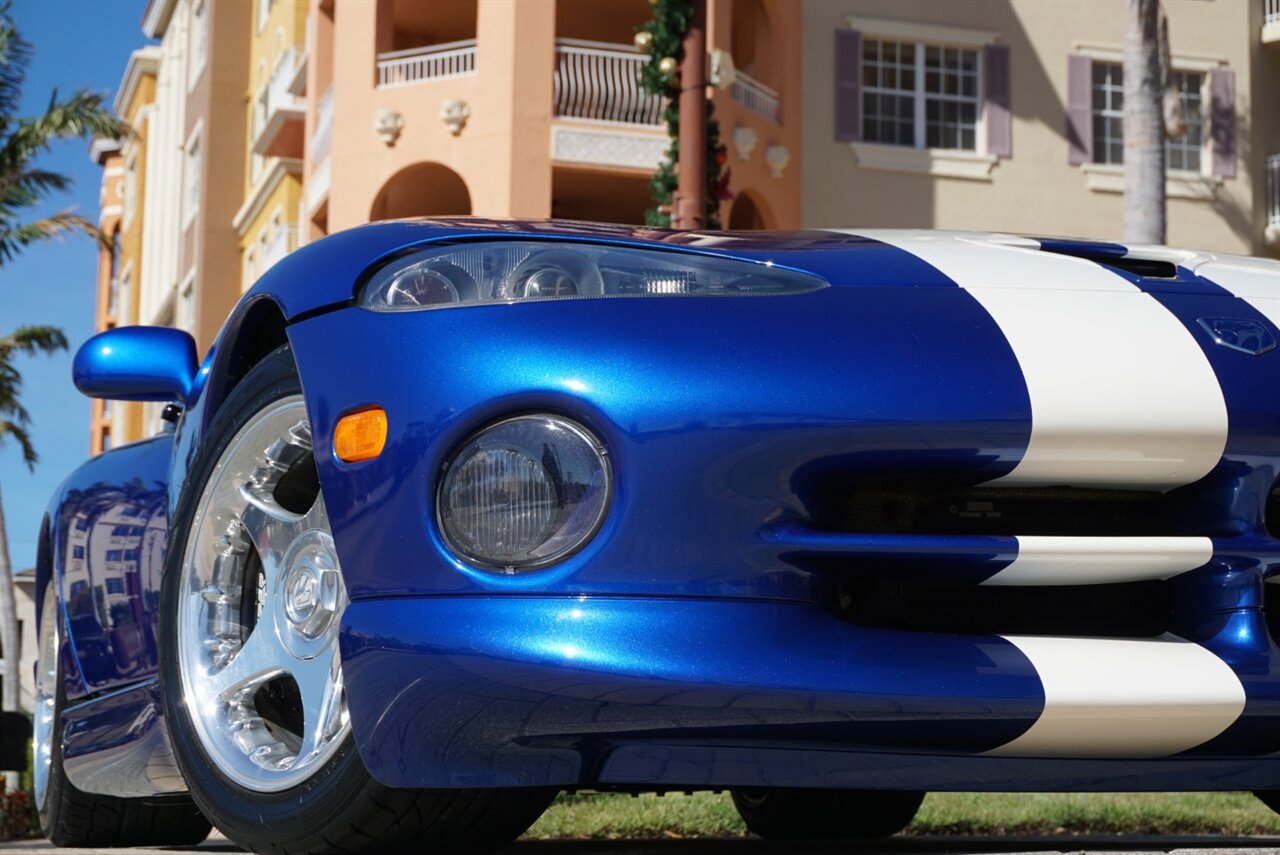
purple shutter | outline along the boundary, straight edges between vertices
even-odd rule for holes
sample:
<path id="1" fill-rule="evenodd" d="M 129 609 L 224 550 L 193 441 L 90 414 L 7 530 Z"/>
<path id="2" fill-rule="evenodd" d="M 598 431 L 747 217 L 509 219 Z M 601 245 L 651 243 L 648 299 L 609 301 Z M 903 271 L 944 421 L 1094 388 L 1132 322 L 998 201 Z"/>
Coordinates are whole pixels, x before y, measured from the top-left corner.
<path id="1" fill-rule="evenodd" d="M 1010 70 L 1010 51 L 1007 46 L 987 45 L 984 52 L 987 150 L 989 154 L 1004 157 L 1011 157 Z"/>
<path id="2" fill-rule="evenodd" d="M 1235 71 L 1228 69 L 1212 69 L 1209 74 L 1212 157 L 1212 169 L 1215 176 L 1233 179 L 1236 175 L 1236 127 L 1235 104 Z"/>
<path id="3" fill-rule="evenodd" d="M 1067 76 L 1066 130 L 1069 163 L 1077 165 L 1092 161 L 1092 128 L 1091 95 L 1092 62 L 1087 56 L 1068 55 Z"/>
<path id="4" fill-rule="evenodd" d="M 861 140 L 861 96 L 860 91 L 861 35 L 859 31 L 838 28 L 835 43 L 835 137 L 838 142 Z"/>

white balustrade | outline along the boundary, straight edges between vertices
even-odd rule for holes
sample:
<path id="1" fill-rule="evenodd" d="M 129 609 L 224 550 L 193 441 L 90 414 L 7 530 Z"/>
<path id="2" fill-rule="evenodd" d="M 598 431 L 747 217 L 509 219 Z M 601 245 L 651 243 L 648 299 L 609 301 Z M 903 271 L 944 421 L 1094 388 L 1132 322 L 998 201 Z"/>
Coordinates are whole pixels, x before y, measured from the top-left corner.
<path id="1" fill-rule="evenodd" d="M 761 83 L 742 71 L 738 71 L 730 88 L 732 99 L 774 123 L 778 123 L 778 107 L 779 97 L 778 92 Z"/>
<path id="2" fill-rule="evenodd" d="M 475 39 L 466 40 L 378 54 L 376 61 L 378 86 L 382 88 L 395 87 L 456 78 L 475 74 L 477 69 L 477 44 Z"/>
<path id="3" fill-rule="evenodd" d="M 629 125 L 661 126 L 664 99 L 645 92 L 639 84 L 640 71 L 648 61 L 648 56 L 631 46 L 571 39 L 558 39 L 556 45 L 556 63 L 554 73 L 554 108 L 556 117 L 603 123 Z"/>

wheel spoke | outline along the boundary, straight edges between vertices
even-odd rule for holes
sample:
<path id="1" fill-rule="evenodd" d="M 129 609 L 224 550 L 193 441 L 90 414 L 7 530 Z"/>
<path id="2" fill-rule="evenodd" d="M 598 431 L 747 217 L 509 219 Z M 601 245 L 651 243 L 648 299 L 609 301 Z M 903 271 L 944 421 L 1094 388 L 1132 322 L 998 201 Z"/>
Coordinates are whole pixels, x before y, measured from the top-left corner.
<path id="1" fill-rule="evenodd" d="M 252 632 L 236 654 L 226 666 L 206 676 L 206 686 L 209 696 L 223 703 L 243 703 L 244 699 L 269 680 L 286 672 L 284 665 L 288 654 L 280 645 L 270 624 L 264 621 Z"/>
<path id="2" fill-rule="evenodd" d="M 306 528 L 305 518 L 285 510 L 268 498 L 264 499 L 247 486 L 241 488 L 241 495 L 246 504 L 241 516 L 241 522 L 261 561 L 268 591 L 272 590 L 276 575 L 285 552 L 300 531 Z"/>
<path id="3" fill-rule="evenodd" d="M 318 656 L 308 660 L 300 660 L 291 664 L 290 671 L 296 682 L 301 696 L 305 731 L 298 757 L 298 763 L 322 750 L 338 728 L 340 719 L 343 688 L 335 637 L 330 646 Z"/>

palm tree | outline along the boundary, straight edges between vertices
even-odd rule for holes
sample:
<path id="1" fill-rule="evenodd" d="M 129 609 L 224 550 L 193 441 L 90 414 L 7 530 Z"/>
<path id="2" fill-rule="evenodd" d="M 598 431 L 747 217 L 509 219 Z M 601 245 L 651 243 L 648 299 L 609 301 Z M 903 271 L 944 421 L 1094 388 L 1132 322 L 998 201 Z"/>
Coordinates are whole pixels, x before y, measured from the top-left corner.
<path id="1" fill-rule="evenodd" d="M 1168 22 L 1161 14 L 1159 0 L 1128 0 L 1123 65 L 1124 97 L 1124 240 L 1136 243 L 1161 244 L 1166 243 L 1166 137 L 1178 138 L 1187 131 L 1178 92 L 1173 88 L 1169 57 Z"/>
<path id="2" fill-rule="evenodd" d="M 28 245 L 72 233 L 83 233 L 103 242 L 103 235 L 92 222 L 68 209 L 43 218 L 32 214 L 48 195 L 68 189 L 72 180 L 66 175 L 37 167 L 35 161 L 55 140 L 98 137 L 121 139 L 129 133 L 128 126 L 108 112 L 102 95 L 83 90 L 61 99 L 55 90 L 42 114 L 25 118 L 17 115 L 33 47 L 20 36 L 11 14 L 12 0 L 0 0 L 0 269 Z M 19 354 L 50 353 L 68 346 L 62 331 L 52 327 L 27 326 L 0 338 L 0 445 L 10 438 L 17 443 L 29 468 L 38 460 L 28 430 L 29 416 L 19 401 L 22 379 L 13 359 Z M 18 638 L 10 560 L 2 510 L 0 510 L 0 645 L 4 660 L 3 711 L 16 711 L 18 698 Z M 4 287 L 14 287 L 13 282 L 3 281 Z"/>

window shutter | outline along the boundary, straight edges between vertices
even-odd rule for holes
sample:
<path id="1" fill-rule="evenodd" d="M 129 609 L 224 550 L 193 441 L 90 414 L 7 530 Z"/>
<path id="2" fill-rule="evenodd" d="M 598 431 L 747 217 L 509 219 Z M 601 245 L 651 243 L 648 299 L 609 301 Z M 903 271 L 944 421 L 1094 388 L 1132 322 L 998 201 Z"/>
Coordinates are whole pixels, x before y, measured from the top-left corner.
<path id="1" fill-rule="evenodd" d="M 1088 56 L 1068 55 L 1066 130 L 1069 163 L 1077 165 L 1092 161 L 1092 134 L 1091 89 L 1092 63 Z"/>
<path id="2" fill-rule="evenodd" d="M 1011 157 L 1010 70 L 1010 51 L 1007 46 L 987 45 L 984 52 L 985 96 L 987 150 L 989 154 L 1004 157 Z"/>
<path id="3" fill-rule="evenodd" d="M 835 50 L 835 137 L 838 142 L 861 140 L 861 105 L 860 82 L 861 32 L 854 30 L 838 29 L 836 33 Z"/>
<path id="4" fill-rule="evenodd" d="M 1235 104 L 1235 75 L 1232 69 L 1214 69 L 1209 72 L 1212 157 L 1212 169 L 1215 176 L 1233 179 L 1236 175 L 1236 127 Z"/>

